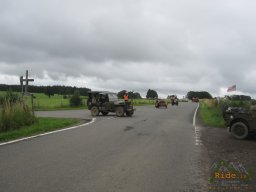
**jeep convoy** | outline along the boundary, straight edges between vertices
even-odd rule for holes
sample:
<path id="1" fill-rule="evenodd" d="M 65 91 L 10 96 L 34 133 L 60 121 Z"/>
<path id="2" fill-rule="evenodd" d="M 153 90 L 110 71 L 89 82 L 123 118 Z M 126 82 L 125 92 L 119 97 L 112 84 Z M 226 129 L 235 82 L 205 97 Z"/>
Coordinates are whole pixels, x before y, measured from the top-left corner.
<path id="1" fill-rule="evenodd" d="M 126 102 L 123 100 L 119 100 L 116 93 L 108 92 L 91 91 L 91 92 L 88 93 L 88 97 L 87 104 L 88 108 L 91 112 L 92 117 L 93 116 L 97 116 L 101 113 L 102 115 L 106 115 L 110 112 L 115 113 L 117 117 L 122 117 L 125 115 L 129 117 L 133 115 L 135 110 L 131 102 Z"/>

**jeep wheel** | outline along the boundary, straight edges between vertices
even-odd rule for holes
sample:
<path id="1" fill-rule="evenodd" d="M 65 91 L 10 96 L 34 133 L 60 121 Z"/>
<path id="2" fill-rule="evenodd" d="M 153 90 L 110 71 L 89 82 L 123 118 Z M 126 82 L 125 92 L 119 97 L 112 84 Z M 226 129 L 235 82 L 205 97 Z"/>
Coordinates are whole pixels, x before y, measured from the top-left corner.
<path id="1" fill-rule="evenodd" d="M 105 116 L 108 115 L 108 112 L 103 112 L 104 111 L 100 112 L 103 113 L 101 114 Z"/>
<path id="2" fill-rule="evenodd" d="M 91 108 L 91 115 L 94 116 L 98 116 L 99 115 L 99 111 L 98 107 L 94 106 Z"/>
<path id="3" fill-rule="evenodd" d="M 133 112 L 128 112 L 127 110 L 126 115 L 126 116 L 131 117 L 133 114 Z"/>
<path id="4" fill-rule="evenodd" d="M 120 117 L 124 116 L 124 108 L 120 106 L 121 107 L 117 107 L 116 110 L 116 116 Z"/>
<path id="5" fill-rule="evenodd" d="M 246 139 L 248 136 L 248 127 L 242 122 L 238 122 L 234 123 L 231 127 L 231 134 L 237 139 Z"/>

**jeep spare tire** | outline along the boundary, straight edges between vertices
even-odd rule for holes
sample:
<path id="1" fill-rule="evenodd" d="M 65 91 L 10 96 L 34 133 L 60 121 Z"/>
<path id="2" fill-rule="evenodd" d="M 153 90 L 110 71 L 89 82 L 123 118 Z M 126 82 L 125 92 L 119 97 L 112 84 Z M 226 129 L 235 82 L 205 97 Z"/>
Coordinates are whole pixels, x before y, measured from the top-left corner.
<path id="1" fill-rule="evenodd" d="M 124 116 L 124 107 L 119 106 L 119 107 L 116 108 L 116 116 L 120 117 Z"/>
<path id="2" fill-rule="evenodd" d="M 94 116 L 98 116 L 99 115 L 99 111 L 98 107 L 94 106 L 91 108 L 91 115 Z"/>
<path id="3" fill-rule="evenodd" d="M 233 136 L 237 139 L 246 139 L 248 136 L 248 128 L 245 123 L 241 122 L 238 122 L 234 123 L 231 127 L 231 132 L 232 136 Z"/>

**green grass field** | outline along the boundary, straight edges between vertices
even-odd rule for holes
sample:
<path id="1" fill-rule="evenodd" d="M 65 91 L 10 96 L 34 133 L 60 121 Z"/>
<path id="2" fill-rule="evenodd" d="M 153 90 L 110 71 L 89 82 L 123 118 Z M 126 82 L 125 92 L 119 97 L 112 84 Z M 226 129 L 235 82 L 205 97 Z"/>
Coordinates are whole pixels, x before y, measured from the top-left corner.
<path id="1" fill-rule="evenodd" d="M 87 98 L 82 96 L 83 102 L 83 106 L 74 108 L 75 107 L 70 107 L 69 102 L 69 98 L 64 99 L 62 95 L 58 95 L 56 94 L 53 96 L 49 97 L 46 95 L 42 93 L 36 93 L 35 96 L 34 102 L 34 106 L 35 110 L 48 110 L 65 109 L 70 109 L 87 108 L 86 104 L 86 100 Z M 26 97 L 27 102 L 31 107 L 31 97 Z"/>
<path id="2" fill-rule="evenodd" d="M 154 105 L 155 104 L 155 100 L 149 99 L 132 99 L 134 100 L 130 99 L 131 102 L 132 100 L 133 105 L 136 106 L 150 105 Z"/>
<path id="3" fill-rule="evenodd" d="M 209 126 L 214 127 L 225 127 L 221 109 L 218 105 L 215 104 L 214 100 L 210 100 L 204 99 L 206 100 L 201 100 L 200 103 L 199 114 L 201 118 L 203 121 L 203 123 Z"/>
<path id="4" fill-rule="evenodd" d="M 83 102 L 83 106 L 79 107 L 70 107 L 69 104 L 69 98 L 64 99 L 62 95 L 55 94 L 55 95 L 50 97 L 50 98 L 46 95 L 42 93 L 35 93 L 34 95 L 35 97 L 33 101 L 34 103 L 34 109 L 38 111 L 41 110 L 60 110 L 79 109 L 87 109 L 87 104 L 86 106 L 87 98 L 88 97 L 82 96 Z M 153 105 L 155 104 L 155 100 L 149 99 L 130 99 L 130 101 L 132 101 L 134 105 L 134 106 Z M 26 96 L 25 98 L 27 102 L 30 107 L 32 106 L 31 97 Z M 4 96 L 5 94 L 5 92 L 1 91 L 0 92 L 0 96 Z"/>
<path id="5" fill-rule="evenodd" d="M 8 131 L 9 132 L 4 132 L 0 133 L 0 142 L 4 142 L 12 140 L 30 136 L 42 133 L 53 131 L 59 129 L 60 129 L 76 124 L 80 122 L 81 121 L 77 119 L 57 118 L 49 118 L 41 117 L 36 119 L 38 120 L 33 125 L 29 126 L 25 126 L 20 128 L 20 129 Z"/>

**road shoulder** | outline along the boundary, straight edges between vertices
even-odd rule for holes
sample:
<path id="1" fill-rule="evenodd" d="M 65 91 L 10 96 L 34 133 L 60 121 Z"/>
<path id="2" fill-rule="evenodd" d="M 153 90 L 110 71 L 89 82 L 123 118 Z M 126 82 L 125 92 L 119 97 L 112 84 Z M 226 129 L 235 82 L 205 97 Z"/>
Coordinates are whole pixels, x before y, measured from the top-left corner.
<path id="1" fill-rule="evenodd" d="M 256 181 L 255 177 L 256 167 L 255 161 L 256 163 L 256 137 L 251 137 L 246 140 L 238 140 L 234 138 L 227 132 L 225 128 L 221 128 L 211 127 L 204 125 L 199 117 L 197 117 L 197 124 L 200 128 L 202 145 L 205 147 L 208 157 L 210 161 L 209 174 L 209 180 L 212 176 L 211 171 L 213 165 L 219 162 L 238 163 L 244 167 L 248 172 L 252 172 L 252 176 L 249 181 L 245 188 L 239 186 L 236 191 L 253 191 L 256 187 Z M 210 188 L 212 184 L 209 181 Z M 214 191 L 219 191 L 217 190 L 211 190 Z"/>

